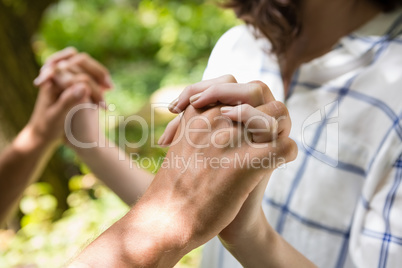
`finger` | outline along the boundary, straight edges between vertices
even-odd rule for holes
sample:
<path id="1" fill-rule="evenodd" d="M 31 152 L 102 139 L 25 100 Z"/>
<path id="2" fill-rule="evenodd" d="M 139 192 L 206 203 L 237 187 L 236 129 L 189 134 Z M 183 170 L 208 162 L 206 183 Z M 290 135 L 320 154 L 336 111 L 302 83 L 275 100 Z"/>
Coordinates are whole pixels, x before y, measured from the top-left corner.
<path id="1" fill-rule="evenodd" d="M 257 168 L 268 169 L 272 170 L 284 164 L 292 161 L 296 159 L 298 153 L 298 149 L 296 144 L 291 138 L 287 137 L 283 137 L 273 142 L 261 144 L 248 144 L 247 152 L 250 159 L 258 159 L 261 161 L 254 161 L 255 165 L 252 167 Z M 263 147 L 259 146 L 261 145 L 266 145 Z"/>
<path id="2" fill-rule="evenodd" d="M 57 71 L 62 72 L 69 72 L 73 74 L 87 74 L 86 70 L 85 70 L 81 67 L 75 63 L 70 61 L 61 61 L 57 64 L 56 73 Z M 111 87 L 107 86 L 103 85 L 105 84 L 100 84 L 96 87 L 98 88 L 102 91 Z M 91 79 L 94 83 L 98 83 L 93 80 L 95 79 Z"/>
<path id="3" fill-rule="evenodd" d="M 78 51 L 73 47 L 68 47 L 56 53 L 55 53 L 48 58 L 45 63 L 40 70 L 40 73 L 38 77 L 34 80 L 34 85 L 39 86 L 47 81 L 49 81 L 54 73 L 53 67 L 54 69 L 54 67 L 59 61 L 66 60 L 72 57 L 78 53 Z"/>
<path id="4" fill-rule="evenodd" d="M 267 102 L 274 100 L 272 93 L 266 85 L 255 82 L 244 84 L 236 84 L 232 83 L 228 84 L 217 84 L 213 85 L 203 92 L 193 96 L 189 98 L 191 103 L 195 108 L 202 108 L 208 105 L 215 103 L 220 103 L 228 105 L 248 104 L 254 107 L 259 106 Z"/>
<path id="5" fill-rule="evenodd" d="M 71 65 L 68 63 L 69 62 L 64 60 L 57 63 L 54 68 L 54 74 L 53 79 L 55 82 L 62 90 L 72 86 L 76 77 L 76 75 L 83 74 L 84 74 L 84 72 L 81 68 L 77 66 Z"/>
<path id="6" fill-rule="evenodd" d="M 74 75 L 73 73 L 66 71 L 60 71 L 55 75 L 54 80 L 57 85 L 62 88 L 68 88 L 72 86 L 77 83 L 82 83 L 86 84 L 89 89 L 90 95 L 94 103 L 99 104 L 103 107 L 105 106 L 104 103 L 103 93 L 100 87 L 89 75 L 82 73 L 81 73 Z"/>
<path id="7" fill-rule="evenodd" d="M 74 74 L 84 73 L 85 71 L 80 67 L 76 65 L 70 64 L 70 61 L 64 60 L 62 60 L 56 64 L 56 70 L 59 71 L 68 71 Z"/>
<path id="8" fill-rule="evenodd" d="M 55 69 L 52 67 L 48 66 L 42 68 L 40 74 L 34 81 L 34 85 L 39 87 L 40 86 L 49 81 L 53 78 L 55 73 Z"/>
<path id="9" fill-rule="evenodd" d="M 202 81 L 192 85 L 186 87 L 177 99 L 172 102 L 169 106 L 169 110 L 173 113 L 179 113 L 183 111 L 187 108 L 190 103 L 190 97 L 203 91 L 204 91 L 210 87 L 215 84 L 230 83 L 237 83 L 236 79 L 231 75 L 225 75 L 214 79 Z"/>
<path id="10" fill-rule="evenodd" d="M 289 136 L 291 129 L 291 125 L 292 125 L 290 116 L 287 108 L 284 103 L 283 103 L 279 101 L 272 101 L 270 102 L 255 108 L 257 108 L 260 111 L 274 118 L 275 118 L 278 123 L 278 136 L 280 137 L 285 136 Z"/>
<path id="11" fill-rule="evenodd" d="M 54 82 L 59 88 L 66 89 L 70 87 L 74 84 L 76 77 L 76 75 L 68 71 L 61 70 L 59 69 L 55 69 L 53 78 L 52 78 Z"/>
<path id="12" fill-rule="evenodd" d="M 62 118 L 64 121 L 64 118 L 70 110 L 71 108 L 77 104 L 86 96 L 89 89 L 87 85 L 83 83 L 78 83 L 69 88 L 64 91 L 63 92 L 51 108 L 50 113 L 51 113 L 53 117 Z"/>
<path id="13" fill-rule="evenodd" d="M 111 77 L 107 69 L 87 54 L 85 53 L 80 53 L 75 56 L 68 61 L 70 61 L 70 65 L 77 65 L 94 78 L 99 84 L 105 86 L 106 88 L 110 88 L 114 87 L 112 82 Z"/>
<path id="14" fill-rule="evenodd" d="M 97 83 L 90 77 L 84 74 L 80 74 L 78 75 L 77 76 L 77 80 L 75 80 L 79 83 L 83 83 L 87 84 L 89 89 L 90 89 L 90 96 L 93 102 L 94 103 L 99 105 L 103 108 L 106 108 L 105 100 L 104 99 L 103 92 L 100 87 L 98 83 Z"/>
<path id="15" fill-rule="evenodd" d="M 177 116 L 171 121 L 170 121 L 161 137 L 160 138 L 158 142 L 159 145 L 164 147 L 169 145 L 173 140 L 178 129 L 180 124 L 180 120 L 181 116 Z"/>
<path id="16" fill-rule="evenodd" d="M 233 107 L 229 106 L 222 107 L 221 112 L 223 115 L 228 117 L 232 120 L 243 124 L 248 132 L 252 134 L 252 141 L 256 143 L 262 143 L 269 142 L 276 139 L 278 136 L 278 123 L 275 118 L 255 108 L 248 104 L 244 104 Z"/>
<path id="17" fill-rule="evenodd" d="M 49 57 L 46 61 L 45 65 L 42 68 L 46 67 L 48 65 L 52 65 L 62 60 L 66 60 L 74 56 L 79 53 L 78 52 L 77 49 L 73 47 L 68 47 L 56 53 L 55 53 Z"/>
<path id="18" fill-rule="evenodd" d="M 52 82 L 49 81 L 41 85 L 35 106 L 42 107 L 48 107 L 52 105 L 55 101 L 60 93 L 55 90 L 54 89 L 54 84 L 53 86 Z"/>

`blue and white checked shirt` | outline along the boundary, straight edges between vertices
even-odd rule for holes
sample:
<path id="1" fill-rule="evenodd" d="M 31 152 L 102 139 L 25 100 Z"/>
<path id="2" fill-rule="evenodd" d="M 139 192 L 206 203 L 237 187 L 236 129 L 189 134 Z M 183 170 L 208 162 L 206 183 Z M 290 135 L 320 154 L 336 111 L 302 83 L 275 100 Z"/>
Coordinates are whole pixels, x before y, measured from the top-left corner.
<path id="1" fill-rule="evenodd" d="M 320 267 L 402 267 L 402 44 L 402 9 L 392 13 L 379 15 L 357 31 L 341 39 L 331 52 L 301 66 L 294 76 L 289 95 L 285 97 L 277 60 L 263 51 L 270 47 L 266 40 L 255 40 L 251 29 L 245 26 L 235 27 L 222 36 L 212 54 L 203 79 L 208 79 L 232 73 L 241 83 L 260 79 L 269 86 L 277 99 L 285 102 L 289 110 L 293 124 L 291 136 L 299 145 L 299 154 L 296 160 L 273 174 L 266 191 L 263 206 L 268 221 L 295 248 Z M 205 246 L 202 268 L 235 268 L 241 266 L 223 247 L 216 238 Z"/>

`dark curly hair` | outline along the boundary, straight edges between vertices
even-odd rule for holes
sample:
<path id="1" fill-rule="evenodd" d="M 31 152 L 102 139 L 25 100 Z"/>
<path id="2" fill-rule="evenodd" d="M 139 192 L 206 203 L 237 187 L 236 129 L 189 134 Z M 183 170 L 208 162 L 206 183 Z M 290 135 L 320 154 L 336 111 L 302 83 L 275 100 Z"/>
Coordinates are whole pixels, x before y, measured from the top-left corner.
<path id="1" fill-rule="evenodd" d="M 301 0 L 230 0 L 224 5 L 226 7 L 234 9 L 238 17 L 243 20 L 248 24 L 254 26 L 262 34 L 269 39 L 272 45 L 271 52 L 280 55 L 286 50 L 292 41 L 300 32 L 302 27 L 301 22 L 300 6 L 302 2 Z M 402 4 L 402 0 L 370 0 L 381 7 L 384 12 L 392 11 Z"/>

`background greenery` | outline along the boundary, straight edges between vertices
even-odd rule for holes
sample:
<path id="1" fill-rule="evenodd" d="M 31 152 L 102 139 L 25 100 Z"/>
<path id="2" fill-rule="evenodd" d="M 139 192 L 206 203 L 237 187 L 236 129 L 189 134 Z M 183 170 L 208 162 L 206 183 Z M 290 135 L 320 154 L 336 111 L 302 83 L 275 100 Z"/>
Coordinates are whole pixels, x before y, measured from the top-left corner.
<path id="1" fill-rule="evenodd" d="M 218 39 L 225 31 L 237 23 L 232 12 L 220 9 L 215 3 L 196 0 L 181 1 L 153 0 L 85 0 L 61 0 L 47 11 L 42 22 L 41 28 L 32 44 L 39 62 L 43 62 L 49 55 L 67 46 L 73 46 L 81 51 L 85 51 L 108 67 L 112 74 L 117 89 L 107 94 L 107 102 L 116 104 L 116 114 L 125 115 L 140 113 L 148 103 L 154 91 L 160 88 L 189 84 L 200 80 L 211 50 Z M 57 209 L 57 202 L 50 184 L 42 182 L 35 183 L 27 189 L 20 203 L 21 219 L 21 229 L 17 232 L 10 230 L 0 230 L 0 267 L 60 267 L 90 241 L 127 212 L 128 207 L 106 187 L 99 182 L 71 151 L 61 148 L 64 157 L 79 166 L 81 172 L 69 180 L 68 210 L 63 212 Z M 182 259 L 178 267 L 196 267 L 199 261 L 200 249 Z M 164 150 L 151 150 L 148 144 L 139 150 L 142 156 L 163 156 Z M 127 128 L 126 135 L 135 139 L 139 132 L 135 125 Z M 163 131 L 168 118 L 158 122 L 159 132 Z"/>

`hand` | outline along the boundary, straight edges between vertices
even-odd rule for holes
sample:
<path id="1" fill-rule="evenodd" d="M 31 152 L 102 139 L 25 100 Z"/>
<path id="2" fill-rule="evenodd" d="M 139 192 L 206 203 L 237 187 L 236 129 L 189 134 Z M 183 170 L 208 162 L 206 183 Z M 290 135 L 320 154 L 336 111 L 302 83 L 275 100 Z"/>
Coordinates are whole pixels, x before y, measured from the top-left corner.
<path id="1" fill-rule="evenodd" d="M 75 83 L 85 83 L 91 85 L 91 95 L 92 101 L 96 104 L 104 102 L 103 95 L 104 91 L 113 87 L 111 77 L 107 69 L 98 62 L 85 53 L 80 53 L 74 48 L 69 47 L 56 53 L 49 57 L 49 58 L 41 69 L 40 74 L 34 81 L 35 85 L 41 87 L 45 82 L 52 81 L 55 87 L 59 88 L 59 90 L 63 90 Z"/>
<path id="2" fill-rule="evenodd" d="M 68 48 L 56 53 L 50 57 L 42 68 L 39 77 L 35 80 L 35 84 L 42 87 L 44 83 L 51 83 L 54 91 L 60 92 L 73 85 L 80 85 L 85 88 L 89 92 L 82 102 L 88 104 L 92 103 L 97 104 L 105 109 L 106 107 L 103 96 L 104 91 L 112 87 L 111 77 L 107 69 L 88 55 L 84 53 L 78 53 L 76 49 L 72 48 Z M 87 144 L 91 144 L 94 142 L 99 142 L 99 138 L 104 138 L 99 133 L 99 121 L 97 108 L 89 108 L 81 109 L 74 114 L 73 118 L 68 118 L 71 129 L 71 134 L 67 138 L 68 145 L 73 145 L 73 149 L 80 149 L 80 146 L 77 146 L 76 141 Z"/>
<path id="3" fill-rule="evenodd" d="M 173 267 L 183 255 L 204 243 L 220 232 L 236 217 L 244 202 L 266 174 L 271 172 L 277 166 L 268 164 L 263 160 L 282 159 L 290 162 L 296 155 L 296 144 L 287 137 L 281 137 L 274 143 L 257 144 L 249 141 L 248 136 L 243 127 L 221 116 L 219 107 L 202 112 L 190 106 L 185 112 L 179 125 L 179 129 L 160 169 L 147 191 L 129 213 L 110 228 L 81 253 L 73 265 L 101 267 Z"/>
<path id="4" fill-rule="evenodd" d="M 42 86 L 37 99 L 33 113 L 26 128 L 31 130 L 30 132 L 39 140 L 49 143 L 60 139 L 63 137 L 64 129 L 64 121 L 67 114 L 71 108 L 82 101 L 85 97 L 87 89 L 79 84 L 73 85 L 62 92 L 61 93 L 54 90 L 50 82 L 46 82 Z"/>
<path id="5" fill-rule="evenodd" d="M 225 107 L 221 108 L 222 115 L 226 116 L 237 122 L 242 122 L 251 134 L 254 142 L 268 142 L 288 136 L 290 132 L 291 124 L 290 118 L 287 110 L 284 104 L 275 100 L 268 87 L 262 82 L 256 81 L 245 84 L 236 84 L 236 80 L 232 76 L 228 75 L 219 78 L 201 82 L 186 88 L 177 100 L 170 106 L 170 110 L 174 112 L 178 112 L 191 105 L 196 108 L 207 107 L 219 103 L 237 106 L 231 107 Z M 220 238 L 227 244 L 234 243 L 239 239 L 239 235 L 242 234 L 247 236 L 251 230 L 255 230 L 258 223 L 262 222 L 261 218 L 265 218 L 261 206 L 264 193 L 271 173 L 267 172 L 266 176 L 257 185 L 250 194 L 236 217 L 231 224 L 226 227 L 220 234 Z M 161 140 L 164 145 L 171 143 L 172 133 L 176 132 L 178 119 L 174 119 L 168 126 Z"/>
<path id="6" fill-rule="evenodd" d="M 282 136 L 288 136 L 290 132 L 291 123 L 286 106 L 282 103 L 275 100 L 268 86 L 262 82 L 258 81 L 254 81 L 246 84 L 238 84 L 233 76 L 226 75 L 219 78 L 203 81 L 187 87 L 175 101 L 173 101 L 169 108 L 171 112 L 178 113 L 186 109 L 190 104 L 196 108 L 210 107 L 219 103 L 229 105 L 221 109 L 222 115 L 226 116 L 234 121 L 243 123 L 251 134 L 254 142 L 268 142 Z M 168 146 L 172 140 L 178 127 L 179 117 L 169 123 L 159 142 L 160 146 Z"/>
<path id="7" fill-rule="evenodd" d="M 297 150 L 294 142 L 286 136 L 281 137 L 274 143 L 266 143 L 259 147 L 255 143 L 248 141 L 242 126 L 234 126 L 222 117 L 219 108 L 212 108 L 203 113 L 190 106 L 185 112 L 171 147 L 167 154 L 165 161 L 149 189 L 140 202 L 142 201 L 154 204 L 153 216 L 161 215 L 160 223 L 167 222 L 169 226 L 159 225 L 165 232 L 164 237 L 174 237 L 179 235 L 182 242 L 189 243 L 191 248 L 201 245 L 223 230 L 236 218 L 244 203 L 253 191 L 259 192 L 258 185 L 266 183 L 270 174 L 276 167 L 275 165 L 259 166 L 246 165 L 241 168 L 235 162 L 237 158 L 243 160 L 249 156 L 249 161 L 265 159 L 272 162 L 281 159 L 285 162 L 291 161 L 295 158 Z M 178 168 L 180 159 L 188 161 L 189 167 Z M 208 160 L 224 163 L 228 162 L 226 166 L 215 165 Z M 208 131 L 208 126 L 206 122 L 210 122 L 212 131 Z M 238 141 L 240 128 L 240 142 L 235 142 L 229 146 L 231 141 Z M 199 148 L 203 145 L 209 145 L 205 148 Z M 194 133 L 194 128 L 199 131 Z"/>

